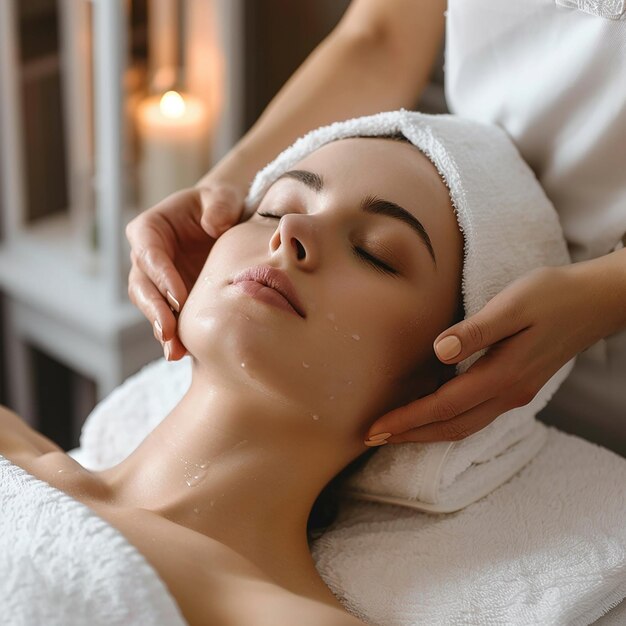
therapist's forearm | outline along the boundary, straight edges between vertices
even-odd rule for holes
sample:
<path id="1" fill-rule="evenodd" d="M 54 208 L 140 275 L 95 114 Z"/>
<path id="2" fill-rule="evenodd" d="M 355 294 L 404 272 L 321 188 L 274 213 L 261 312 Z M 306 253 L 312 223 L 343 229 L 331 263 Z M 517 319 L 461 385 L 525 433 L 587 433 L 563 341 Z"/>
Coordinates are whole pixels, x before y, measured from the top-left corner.
<path id="1" fill-rule="evenodd" d="M 277 94 L 251 129 L 239 142 L 198 184 L 223 177 L 243 186 L 247 186 L 256 172 L 296 139 L 312 129 L 324 124 L 381 111 L 413 106 L 427 82 L 437 49 L 433 42 L 421 57 L 422 71 L 416 73 L 416 62 L 403 64 L 395 47 L 388 42 L 386 36 L 375 31 L 358 33 L 337 31 L 332 33 L 320 44 Z"/>
<path id="2" fill-rule="evenodd" d="M 581 272 L 581 275 L 590 287 L 590 293 L 597 303 L 597 314 L 602 317 L 604 332 L 604 337 L 617 333 L 626 329 L 626 247 L 597 258 L 573 264 L 571 268 Z"/>

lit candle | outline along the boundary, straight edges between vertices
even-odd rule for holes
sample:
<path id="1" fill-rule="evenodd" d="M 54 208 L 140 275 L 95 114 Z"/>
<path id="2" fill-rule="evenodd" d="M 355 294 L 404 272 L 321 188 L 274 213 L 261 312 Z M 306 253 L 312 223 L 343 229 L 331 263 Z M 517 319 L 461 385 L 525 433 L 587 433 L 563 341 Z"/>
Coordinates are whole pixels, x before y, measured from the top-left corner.
<path id="1" fill-rule="evenodd" d="M 141 209 L 149 208 L 170 194 L 183 188 L 192 186 L 207 172 L 209 165 L 209 118 L 207 108 L 202 101 L 190 95 L 182 95 L 174 91 L 169 91 L 163 95 L 150 97 L 139 103 L 137 111 L 138 131 L 141 154 L 139 168 L 139 197 Z"/>

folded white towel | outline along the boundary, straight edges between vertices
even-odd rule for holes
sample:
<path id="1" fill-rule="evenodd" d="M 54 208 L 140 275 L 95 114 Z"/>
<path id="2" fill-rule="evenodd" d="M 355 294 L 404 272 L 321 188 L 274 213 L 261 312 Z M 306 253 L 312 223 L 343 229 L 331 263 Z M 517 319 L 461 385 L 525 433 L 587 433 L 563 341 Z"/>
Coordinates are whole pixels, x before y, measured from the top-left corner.
<path id="1" fill-rule="evenodd" d="M 337 522 L 313 544 L 312 553 L 320 575 L 346 608 L 369 624 L 380 626 L 449 625 L 586 626 L 620 603 L 626 595 L 626 460 L 611 451 L 543 424 L 549 433 L 544 447 L 521 471 L 489 495 L 456 513 L 443 515 L 426 514 L 399 507 L 359 501 L 343 501 Z"/>
<path id="2" fill-rule="evenodd" d="M 436 167 L 447 186 L 464 242 L 462 289 L 466 318 L 474 315 L 509 284 L 537 267 L 566 265 L 571 262 L 557 214 L 533 173 L 503 128 L 451 115 L 430 115 L 401 109 L 334 123 L 309 132 L 280 154 L 254 177 L 246 202 L 248 210 L 255 209 L 272 182 L 311 152 L 332 141 L 362 135 L 372 137 L 400 132 L 427 156 Z M 528 437 L 535 431 L 531 423 L 574 367 L 575 357 L 558 370 L 537 394 L 531 403 L 504 413 L 482 431 L 458 442 L 393 444 L 380 449 L 350 481 L 353 494 L 380 501 L 400 503 L 427 511 L 451 512 L 469 504 L 495 488 L 529 461 L 542 445 L 537 438 L 511 453 L 510 460 L 493 463 L 491 471 L 474 471 L 476 464 L 487 462 L 505 453 L 515 441 L 514 433 L 522 428 Z M 465 372 L 486 351 L 482 349 L 456 366 L 457 374 Z"/>
<path id="3" fill-rule="evenodd" d="M 186 624 L 175 601 L 156 572 L 139 552 L 114 528 L 81 503 L 33 476 L 0 455 L 0 622 L 6 626 L 96 626 L 163 625 L 174 626 Z"/>
<path id="4" fill-rule="evenodd" d="M 523 467 L 538 453 L 545 441 L 545 427 L 535 417 L 570 371 L 570 364 L 556 372 L 530 404 L 506 412 L 480 431 L 462 441 L 425 444 L 395 444 L 392 455 L 377 453 L 357 472 L 348 478 L 344 486 L 344 493 L 353 497 L 407 506 L 423 511 L 440 513 L 457 511 L 485 496 L 507 480 Z"/>

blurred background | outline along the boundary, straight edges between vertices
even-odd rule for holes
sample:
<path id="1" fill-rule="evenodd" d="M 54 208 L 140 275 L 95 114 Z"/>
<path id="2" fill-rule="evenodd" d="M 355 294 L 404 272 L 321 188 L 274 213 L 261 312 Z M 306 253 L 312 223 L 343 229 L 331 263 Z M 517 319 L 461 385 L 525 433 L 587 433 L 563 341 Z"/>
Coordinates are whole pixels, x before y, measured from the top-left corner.
<path id="1" fill-rule="evenodd" d="M 128 302 L 127 279 L 130 263 L 124 227 L 131 218 L 175 190 L 194 184 L 246 132 L 290 75 L 336 25 L 350 0 L 111 0 L 0 0 L 0 401 L 66 450 L 79 446 L 80 428 L 94 405 L 145 364 L 163 355 L 149 322 Z M 443 89 L 443 43 L 429 83 L 415 109 L 427 112 L 447 112 Z"/>

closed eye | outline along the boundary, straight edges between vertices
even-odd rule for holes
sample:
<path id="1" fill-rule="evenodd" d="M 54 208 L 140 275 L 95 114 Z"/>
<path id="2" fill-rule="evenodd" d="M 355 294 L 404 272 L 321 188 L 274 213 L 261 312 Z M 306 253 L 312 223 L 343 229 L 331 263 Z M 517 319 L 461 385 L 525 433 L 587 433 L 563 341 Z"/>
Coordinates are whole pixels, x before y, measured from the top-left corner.
<path id="1" fill-rule="evenodd" d="M 358 247 L 353 247 L 354 252 L 357 257 L 367 262 L 379 271 L 387 274 L 396 275 L 398 274 L 398 272 L 385 263 L 379 259 L 373 256 L 363 249 Z"/>
<path id="2" fill-rule="evenodd" d="M 388 265 L 387 264 L 360 247 L 354 246 L 353 251 L 356 257 L 363 261 L 364 261 L 380 272 L 391 275 L 397 275 L 398 271 Z M 280 219 L 283 216 L 280 216 L 256 211 L 259 216 L 270 218 Z"/>

